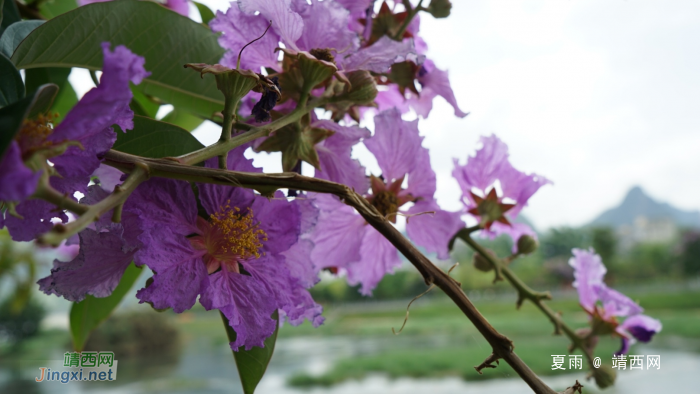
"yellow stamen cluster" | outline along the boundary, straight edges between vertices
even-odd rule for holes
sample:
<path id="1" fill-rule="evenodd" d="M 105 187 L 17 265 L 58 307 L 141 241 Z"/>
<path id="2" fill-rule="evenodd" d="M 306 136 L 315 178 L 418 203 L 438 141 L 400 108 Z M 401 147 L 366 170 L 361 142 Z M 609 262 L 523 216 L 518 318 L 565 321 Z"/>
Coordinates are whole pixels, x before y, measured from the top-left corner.
<path id="1" fill-rule="evenodd" d="M 34 119 L 28 119 L 24 120 L 22 127 L 16 138 L 21 147 L 23 152 L 34 151 L 51 145 L 51 142 L 45 140 L 53 131 L 53 125 L 54 119 L 58 117 L 58 115 L 46 114 L 47 115 L 41 114 Z"/>
<path id="2" fill-rule="evenodd" d="M 224 242 L 220 246 L 223 251 L 228 254 L 233 254 L 243 259 L 253 257 L 258 258 L 261 256 L 259 250 L 263 246 L 262 242 L 268 240 L 267 235 L 263 230 L 259 228 L 259 223 L 254 223 L 253 212 L 249 207 L 246 214 L 242 214 L 238 207 L 231 208 L 228 201 L 225 206 L 220 207 L 219 212 L 210 215 L 212 225 L 218 228 L 224 237 Z"/>

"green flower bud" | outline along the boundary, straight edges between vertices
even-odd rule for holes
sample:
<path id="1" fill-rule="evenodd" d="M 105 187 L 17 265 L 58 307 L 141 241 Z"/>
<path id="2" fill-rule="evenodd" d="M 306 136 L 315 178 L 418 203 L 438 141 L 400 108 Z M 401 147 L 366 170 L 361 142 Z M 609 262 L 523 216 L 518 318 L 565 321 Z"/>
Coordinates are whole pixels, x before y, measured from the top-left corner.
<path id="1" fill-rule="evenodd" d="M 427 10 L 433 17 L 438 18 L 445 18 L 449 16 L 451 11 L 452 5 L 450 0 L 432 0 L 428 6 Z"/>
<path id="2" fill-rule="evenodd" d="M 537 250 L 539 245 L 537 240 L 531 236 L 527 235 L 522 235 L 517 242 L 517 249 L 519 254 L 529 254 Z"/>
<path id="3" fill-rule="evenodd" d="M 598 387 L 604 389 L 614 384 L 616 377 L 616 370 L 612 368 L 612 366 L 606 364 L 602 364 L 599 368 L 593 368 L 593 376 L 595 380 Z"/>
<path id="4" fill-rule="evenodd" d="M 473 258 L 473 264 L 475 268 L 483 272 L 487 272 L 492 271 L 493 267 L 492 263 L 485 258 L 485 257 L 478 253 L 474 253 Z M 490 251 L 487 252 L 491 253 Z"/>

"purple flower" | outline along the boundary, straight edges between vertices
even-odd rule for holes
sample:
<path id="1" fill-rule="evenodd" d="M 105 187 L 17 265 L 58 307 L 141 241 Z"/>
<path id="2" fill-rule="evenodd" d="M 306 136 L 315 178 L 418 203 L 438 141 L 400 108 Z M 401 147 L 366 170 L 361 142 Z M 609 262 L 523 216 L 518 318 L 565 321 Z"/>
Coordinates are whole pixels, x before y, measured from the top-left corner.
<path id="1" fill-rule="evenodd" d="M 459 218 L 459 214 L 440 210 L 435 201 L 436 177 L 430 165 L 428 150 L 421 146 L 422 140 L 418 132 L 417 121 L 408 122 L 401 120 L 401 114 L 396 109 L 379 113 L 375 118 L 375 135 L 363 142 L 375 156 L 382 171 L 381 177 L 371 176 L 371 193 L 365 196 L 379 212 L 395 222 L 400 207 L 409 202 L 415 203 L 404 214 L 416 215 L 407 221 L 407 231 L 410 237 L 417 245 L 425 247 L 428 252 L 436 252 L 440 258 L 448 258 L 447 241 L 463 224 Z M 346 272 L 350 285 L 361 284 L 361 292 L 368 296 L 386 273 L 392 272 L 401 263 L 397 251 L 392 244 L 373 228 L 367 225 L 362 217 L 334 197 L 317 195 L 315 201 L 321 212 L 317 226 L 311 239 L 316 244 L 311 256 L 317 269 L 341 269 Z M 419 215 L 433 210 L 434 214 Z M 403 188 L 404 179 L 408 187 Z"/>
<path id="2" fill-rule="evenodd" d="M 102 43 L 104 59 L 100 85 L 87 93 L 71 110 L 56 128 L 50 127 L 51 117 L 41 116 L 25 123 L 0 163 L 0 183 L 11 186 L 3 190 L 0 200 L 23 201 L 35 191 L 38 177 L 45 167 L 47 158 L 54 164 L 53 168 L 59 175 L 50 179 L 50 183 L 54 188 L 70 197 L 77 191 L 85 194 L 92 173 L 99 165 L 103 154 L 111 148 L 116 138 L 116 134 L 111 126 L 116 124 L 123 130 L 133 129 L 133 113 L 129 107 L 132 95 L 128 82 L 137 84 L 150 74 L 144 70 L 145 59 L 134 54 L 123 46 L 117 46 L 112 53 L 109 42 Z M 25 218 L 6 215 L 5 224 L 16 241 L 28 241 L 51 228 L 51 219 L 56 217 L 65 222 L 67 217 L 50 204 L 42 201 L 26 201 L 17 205 L 17 213 Z"/>
<path id="3" fill-rule="evenodd" d="M 411 61 L 417 64 L 421 64 L 425 57 L 417 53 L 414 43 L 412 39 L 406 39 L 401 42 L 395 41 L 387 36 L 383 36 L 369 47 L 363 48 L 352 54 L 342 61 L 342 66 L 345 71 L 360 70 L 367 70 L 379 73 L 384 73 L 388 71 L 392 64 L 407 61 Z"/>
<path id="4" fill-rule="evenodd" d="M 189 13 L 189 7 L 188 0 L 165 0 L 163 4 L 165 7 L 169 8 L 178 13 L 187 17 Z M 113 0 L 77 0 L 78 5 L 82 6 L 93 3 L 112 1 Z"/>
<path id="5" fill-rule="evenodd" d="M 299 253 L 309 253 L 309 244 L 298 245 L 302 228 L 301 213 L 305 208 L 294 202 L 287 202 L 279 192 L 274 201 L 258 196 L 248 189 L 214 185 L 198 185 L 199 197 L 208 218 L 199 217 L 194 193 L 188 182 L 154 179 L 141 186 L 134 197 L 140 213 L 143 231 L 139 238 L 143 245 L 135 255 L 137 264 L 145 264 L 155 272 L 152 283 L 137 293 L 137 297 L 159 309 L 171 307 L 176 313 L 191 308 L 199 295 L 200 302 L 207 310 L 218 309 L 228 318 L 231 326 L 238 334 L 231 348 L 263 346 L 263 341 L 275 330 L 275 323 L 269 316 L 279 308 L 293 325 L 307 318 L 316 326 L 322 323 L 321 308 L 314 303 L 304 286 L 315 282 L 309 275 L 309 259 Z M 228 165 L 231 170 L 259 172 L 243 154 L 245 146 L 230 152 Z M 207 165 L 216 167 L 216 160 L 210 160 Z"/>
<path id="6" fill-rule="evenodd" d="M 568 262 L 574 269 L 574 279 L 573 286 L 578 290 L 580 303 L 593 320 L 594 327 L 603 332 L 613 332 L 622 339 L 622 347 L 615 354 L 625 354 L 636 339 L 645 343 L 650 341 L 655 333 L 660 332 L 662 327 L 661 322 L 648 316 L 642 314 L 643 308 L 626 296 L 606 286 L 603 280 L 606 270 L 601 258 L 592 249 L 586 250 L 572 249 L 573 256 Z M 618 323 L 617 318 L 626 318 L 623 323 Z"/>
<path id="7" fill-rule="evenodd" d="M 455 168 L 452 173 L 462 190 L 462 200 L 467 212 L 479 220 L 484 228 L 487 235 L 493 237 L 499 234 L 509 234 L 516 242 L 520 236 L 525 234 L 535 236 L 534 231 L 524 224 L 513 224 L 509 221 L 514 220 L 522 209 L 526 206 L 529 199 L 540 187 L 551 182 L 545 178 L 534 174 L 527 175 L 515 169 L 508 160 L 508 146 L 494 135 L 487 137 L 481 137 L 482 148 L 477 151 L 475 156 L 468 157 L 466 165 L 462 165 L 455 159 Z M 496 190 L 497 183 L 500 188 L 500 193 Z"/>

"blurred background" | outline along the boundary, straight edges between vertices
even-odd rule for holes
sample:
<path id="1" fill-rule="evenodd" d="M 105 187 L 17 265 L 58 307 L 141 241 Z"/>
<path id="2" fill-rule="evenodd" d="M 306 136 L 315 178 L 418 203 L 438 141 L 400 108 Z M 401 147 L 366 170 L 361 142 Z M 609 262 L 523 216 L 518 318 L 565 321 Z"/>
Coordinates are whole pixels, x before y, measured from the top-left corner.
<path id="1" fill-rule="evenodd" d="M 620 371 L 616 385 L 605 393 L 653 393 L 689 389 L 700 365 L 700 155 L 700 114 L 695 109 L 700 100 L 699 3 L 690 1 L 490 1 L 454 1 L 449 19 L 421 18 L 421 34 L 429 46 L 428 56 L 441 68 L 448 70 L 460 107 L 472 114 L 459 120 L 445 102 L 437 98 L 431 116 L 419 124 L 438 176 L 438 200 L 445 209 L 460 209 L 458 184 L 450 177 L 453 157 L 463 162 L 477 149 L 479 136 L 495 133 L 509 145 L 512 163 L 519 169 L 543 175 L 555 183 L 538 191 L 522 215 L 539 233 L 540 247 L 535 253 L 515 261 L 510 267 L 533 288 L 554 293 L 552 305 L 572 328 L 587 326 L 587 316 L 579 306 L 568 261 L 572 248 L 594 247 L 608 267 L 607 283 L 639 302 L 647 314 L 663 321 L 663 331 L 648 345 L 635 345 L 629 354 L 661 355 L 661 370 Z M 326 323 L 319 328 L 282 326 L 274 357 L 257 392 L 390 393 L 527 392 L 526 386 L 504 363 L 479 375 L 472 369 L 490 353 L 490 347 L 457 308 L 437 289 L 414 303 L 406 328 L 396 337 L 390 329 L 401 327 L 408 302 L 427 288 L 416 271 L 407 262 L 395 275 L 385 277 L 371 298 L 361 297 L 355 288 L 328 274 L 311 292 L 325 308 Z M 20 360 L 60 360 L 71 348 L 67 314 L 71 303 L 37 292 L 36 280 L 47 275 L 54 258 L 68 258 L 73 250 L 43 250 L 32 244 L 12 243 L 5 231 L 0 233 L 0 393 L 137 393 L 239 393 L 240 385 L 219 315 L 197 307 L 182 314 L 156 313 L 147 305 L 138 305 L 134 295 L 150 275 L 144 272 L 115 314 L 90 337 L 87 349 L 114 351 L 119 362 L 118 381 L 108 383 L 34 383 L 35 372 L 21 369 Z M 551 371 L 552 354 L 567 354 L 567 339 L 552 335 L 551 323 L 530 304 L 515 310 L 516 293 L 505 283 L 491 284 L 493 276 L 471 266 L 471 252 L 459 241 L 450 261 L 434 261 L 446 269 L 459 262 L 452 274 L 489 321 L 516 343 L 516 352 L 555 389 L 561 390 L 577 379 L 586 386 L 583 392 L 597 392 L 592 381 L 585 381 L 585 372 Z M 87 71 L 74 69 L 69 79 L 78 97 L 94 86 Z M 192 131 L 203 143 L 218 139 L 218 128 L 206 121 Z M 595 353 L 606 362 L 619 346 L 619 340 L 603 337 Z M 509 238 L 482 241 L 501 257 L 510 254 Z M 278 155 L 256 155 L 256 163 L 269 171 L 280 171 Z M 376 161 L 359 147 L 353 153 L 376 174 Z M 226 10 L 227 1 L 200 0 L 214 9 Z M 164 119 L 172 108 L 163 105 L 158 116 Z"/>

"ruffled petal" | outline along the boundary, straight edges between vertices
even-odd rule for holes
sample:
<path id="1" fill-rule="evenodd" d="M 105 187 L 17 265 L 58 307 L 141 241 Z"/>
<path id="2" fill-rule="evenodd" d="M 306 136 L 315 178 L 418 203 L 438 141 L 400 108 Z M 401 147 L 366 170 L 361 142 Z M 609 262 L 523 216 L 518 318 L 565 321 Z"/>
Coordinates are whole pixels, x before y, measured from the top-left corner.
<path id="1" fill-rule="evenodd" d="M 506 213 L 509 217 L 514 218 L 518 215 L 521 210 L 526 206 L 529 199 L 541 187 L 552 182 L 547 179 L 536 174 L 526 174 L 517 170 L 507 163 L 499 176 L 503 196 L 515 200 L 516 206 Z"/>
<path id="2" fill-rule="evenodd" d="M 416 245 L 424 247 L 428 253 L 437 253 L 439 259 L 445 260 L 449 258 L 448 242 L 460 229 L 464 227 L 464 223 L 460 218 L 460 213 L 441 210 L 435 201 L 431 200 L 429 201 L 420 201 L 415 204 L 408 210 L 407 214 L 412 215 L 424 212 L 434 211 L 434 214 L 426 214 L 410 217 L 407 221 L 406 227 L 407 235 Z"/>
<path id="3" fill-rule="evenodd" d="M 455 168 L 452 173 L 462 190 L 463 194 L 466 198 L 471 199 L 470 193 L 474 187 L 484 192 L 490 186 L 498 179 L 503 171 L 504 166 L 508 165 L 508 149 L 507 145 L 494 135 L 487 137 L 481 137 L 482 148 L 477 151 L 475 156 L 470 156 L 467 161 L 466 165 L 460 166 L 457 160 L 455 160 Z"/>
<path id="4" fill-rule="evenodd" d="M 436 176 L 431 166 L 429 150 L 421 146 L 414 158 L 415 164 L 414 168 L 408 174 L 407 188 L 400 194 L 410 194 L 415 199 L 432 200 L 436 191 Z"/>
<path id="5" fill-rule="evenodd" d="M 323 1 L 313 0 L 311 4 L 298 2 L 293 3 L 295 11 L 300 14 L 304 22 L 303 31 L 296 43 L 301 50 L 308 51 L 312 49 L 325 48 L 334 49 L 335 54 L 339 51 L 344 53 L 353 52 L 359 47 L 359 41 L 355 33 L 348 29 L 350 12 L 341 5 L 333 1 Z"/>
<path id="6" fill-rule="evenodd" d="M 360 70 L 366 70 L 378 73 L 384 73 L 388 71 L 392 64 L 407 61 L 412 61 L 417 64 L 421 64 L 424 60 L 424 56 L 417 53 L 412 39 L 407 39 L 400 43 L 386 36 L 383 36 L 370 46 L 362 49 L 349 56 L 342 61 L 342 66 L 345 71 Z"/>
<path id="7" fill-rule="evenodd" d="M 210 21 L 209 25 L 214 32 L 224 33 L 218 39 L 219 45 L 228 51 L 221 60 L 221 64 L 230 68 L 236 68 L 238 55 L 242 48 L 250 42 L 261 36 L 268 26 L 269 20 L 262 15 L 250 15 L 242 12 L 235 4 L 224 13 L 217 11 L 215 18 Z M 278 47 L 279 35 L 272 31 L 268 31 L 262 38 L 246 48 L 241 57 L 241 68 L 259 71 L 261 67 L 278 68 L 277 55 L 274 48 Z M 241 113 L 251 113 L 245 111 L 241 107 Z"/>
<path id="8" fill-rule="evenodd" d="M 268 242 L 264 243 L 262 250 L 263 252 L 275 255 L 286 251 L 299 240 L 300 231 L 300 212 L 298 206 L 293 202 L 287 201 L 282 192 L 277 192 L 274 199 L 269 200 L 263 197 L 256 197 L 251 207 L 254 213 L 254 218 L 260 223 L 260 228 L 267 234 Z"/>
<path id="9" fill-rule="evenodd" d="M 617 328 L 629 332 L 633 337 L 641 342 L 648 343 L 654 335 L 662 330 L 662 323 L 658 320 L 645 315 L 639 314 L 628 318 Z"/>
<path id="10" fill-rule="evenodd" d="M 286 260 L 286 264 L 291 276 L 297 279 L 304 288 L 310 288 L 320 281 L 311 259 L 311 253 L 315 245 L 310 240 L 302 239 L 286 251 L 282 253 Z"/>
<path id="11" fill-rule="evenodd" d="M 578 249 L 572 249 L 573 256 L 569 261 L 569 265 L 574 269 L 574 280 L 573 285 L 578 291 L 580 303 L 587 311 L 592 312 L 596 303 L 599 298 L 595 286 L 603 285 L 603 277 L 607 271 L 600 256 L 594 253 L 593 249 L 586 250 Z"/>
<path id="12" fill-rule="evenodd" d="M 57 210 L 55 206 L 43 200 L 35 199 L 25 201 L 16 206 L 16 211 L 22 218 L 15 217 L 5 212 L 4 224 L 8 229 L 13 240 L 18 241 L 32 241 L 40 235 L 51 230 L 53 226 L 52 219 L 59 219 L 63 223 L 68 222 L 68 217 L 63 211 Z"/>
<path id="13" fill-rule="evenodd" d="M 401 261 L 398 255 L 396 248 L 382 235 L 373 228 L 368 227 L 364 234 L 360 251 L 361 259 L 356 263 L 349 265 L 347 269 L 348 283 L 352 285 L 361 284 L 360 292 L 364 295 L 370 296 L 372 291 L 387 273 L 393 273 L 395 268 L 401 265 Z"/>
<path id="14" fill-rule="evenodd" d="M 200 298 L 200 302 L 207 310 L 218 309 L 227 317 L 230 325 L 237 334 L 236 341 L 230 344 L 231 349 L 235 351 L 242 347 L 249 351 L 253 346 L 264 347 L 264 340 L 272 334 L 276 327 L 276 321 L 270 317 L 277 308 L 274 295 L 269 290 L 267 286 L 258 279 L 251 276 L 230 272 L 225 268 L 209 276 L 210 284 Z"/>
<path id="15" fill-rule="evenodd" d="M 34 172 L 28 168 L 23 163 L 19 146 L 16 141 L 11 141 L 4 155 L 0 160 L 0 183 L 2 187 L 0 190 L 0 201 L 21 201 L 33 194 L 36 188 L 41 172 Z"/>
<path id="16" fill-rule="evenodd" d="M 364 168 L 358 160 L 351 158 L 352 147 L 363 139 L 370 136 L 369 130 L 356 126 L 346 127 L 331 121 L 326 120 L 313 123 L 313 127 L 326 129 L 336 132 L 334 134 L 318 144 L 316 146 L 321 166 L 321 170 L 315 170 L 315 177 L 341 183 L 349 186 L 359 193 L 363 193 L 367 191 L 369 187 L 369 182 Z"/>
<path id="17" fill-rule="evenodd" d="M 311 198 L 315 198 L 315 202 L 321 211 L 318 223 L 311 237 L 315 247 L 310 255 L 316 270 L 333 267 L 344 268 L 348 263 L 360 261 L 360 251 L 366 226 L 364 219 L 351 208 L 342 203 L 335 196 L 321 195 L 312 195 Z"/>
<path id="18" fill-rule="evenodd" d="M 257 11 L 268 20 L 272 20 L 272 29 L 276 32 L 287 47 L 293 49 L 297 50 L 296 42 L 300 37 L 304 28 L 304 22 L 301 16 L 291 9 L 291 0 L 241 0 L 237 2 L 242 12 L 249 14 L 253 14 Z"/>
<path id="19" fill-rule="evenodd" d="M 126 252 L 122 251 L 123 240 L 119 235 L 111 232 L 97 232 L 90 229 L 85 229 L 80 234 L 80 247 L 79 254 L 70 262 L 61 262 L 56 260 L 49 276 L 38 281 L 41 291 L 47 294 L 54 294 L 74 302 L 81 302 L 87 294 L 100 298 L 109 296 L 119 283 L 126 269 L 133 259 L 134 251 Z"/>
<path id="20" fill-rule="evenodd" d="M 432 99 L 436 96 L 441 96 L 453 107 L 455 116 L 462 118 L 469 114 L 464 112 L 459 108 L 453 91 L 451 87 L 447 72 L 436 68 L 434 64 L 431 60 L 426 60 L 419 75 L 418 80 L 422 87 L 421 94 L 421 98 L 429 99 L 430 105 L 424 106 L 423 110 L 428 110 L 420 112 L 415 108 L 417 113 L 425 118 L 429 113 L 432 106 Z"/>
<path id="21" fill-rule="evenodd" d="M 394 108 L 380 113 L 374 117 L 375 127 L 375 134 L 370 138 L 366 139 L 364 143 L 370 152 L 374 154 L 386 182 L 390 182 L 404 176 L 413 170 L 417 164 L 416 158 L 420 150 L 423 137 L 419 137 L 418 121 L 402 121 L 400 112 Z"/>
<path id="22" fill-rule="evenodd" d="M 635 315 L 643 312 L 643 309 L 636 303 L 628 297 L 621 293 L 608 287 L 603 284 L 593 285 L 593 289 L 603 306 L 604 319 L 610 318 L 614 316 L 622 317 Z"/>
<path id="23" fill-rule="evenodd" d="M 188 0 L 166 0 L 164 5 L 169 8 L 178 13 L 184 16 L 189 16 L 189 4 Z"/>
<path id="24" fill-rule="evenodd" d="M 150 303 L 155 309 L 163 309 L 172 308 L 174 312 L 180 313 L 191 308 L 199 295 L 209 288 L 209 278 L 203 261 L 200 257 L 189 256 L 185 253 L 180 253 L 181 260 L 171 260 L 166 263 L 159 264 L 157 269 L 150 268 L 154 271 L 153 282 L 137 292 L 136 296 L 143 303 Z M 162 247 L 176 246 L 163 244 Z"/>

